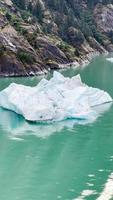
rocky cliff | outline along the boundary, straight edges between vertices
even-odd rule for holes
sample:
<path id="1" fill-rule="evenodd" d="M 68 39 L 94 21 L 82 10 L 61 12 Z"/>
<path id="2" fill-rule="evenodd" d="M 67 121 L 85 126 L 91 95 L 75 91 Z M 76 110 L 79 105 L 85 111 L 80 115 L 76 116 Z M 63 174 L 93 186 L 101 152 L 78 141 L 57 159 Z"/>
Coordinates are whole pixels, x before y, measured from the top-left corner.
<path id="1" fill-rule="evenodd" d="M 104 1 L 106 0 L 81 0 L 80 2 L 77 0 L 1 0 L 0 3 L 0 76 L 23 76 L 46 73 L 49 69 L 58 69 L 68 64 L 74 62 L 76 66 L 81 63 L 90 59 L 91 55 L 95 54 L 96 52 L 101 53 L 105 53 L 108 51 L 113 51 L 113 0 Z"/>

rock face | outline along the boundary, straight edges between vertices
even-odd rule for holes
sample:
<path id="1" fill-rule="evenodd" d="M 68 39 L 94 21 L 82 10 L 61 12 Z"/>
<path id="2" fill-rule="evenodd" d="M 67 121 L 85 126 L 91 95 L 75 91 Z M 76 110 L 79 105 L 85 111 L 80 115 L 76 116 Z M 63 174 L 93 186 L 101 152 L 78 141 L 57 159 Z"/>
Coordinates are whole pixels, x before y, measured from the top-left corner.
<path id="1" fill-rule="evenodd" d="M 113 6 L 112 4 L 108 4 L 106 7 L 102 5 L 98 5 L 96 6 L 94 11 L 95 21 L 97 24 L 98 30 L 99 28 L 102 32 L 106 33 L 110 32 L 113 28 Z"/>
<path id="2" fill-rule="evenodd" d="M 98 112 L 96 112 L 94 107 L 103 104 L 113 101 L 109 94 L 99 89 L 93 88 L 86 85 L 82 83 L 80 76 L 78 75 L 72 78 L 66 78 L 58 72 L 54 72 L 53 78 L 49 79 L 51 80 L 42 79 L 38 85 L 34 87 L 29 87 L 13 83 L 9 87 L 4 90 L 0 92 L 0 106 L 7 109 L 11 110 L 17 113 L 22 115 L 26 120 L 33 121 L 60 121 L 66 119 L 72 118 L 86 120 L 96 119 L 98 115 Z"/>
<path id="3" fill-rule="evenodd" d="M 105 35 L 105 39 L 106 37 L 108 38 L 104 41 L 103 42 L 103 43 L 105 47 L 108 51 L 113 51 L 113 43 L 112 45 L 113 39 L 113 5 L 111 4 L 106 5 L 108 6 L 98 5 L 96 6 L 94 10 L 95 24 L 96 22 L 97 28 L 101 34 Z"/>
<path id="4" fill-rule="evenodd" d="M 79 2 L 77 0 L 73 0 L 68 1 L 64 0 L 21 0 L 1 0 L 0 3 L 0 76 L 25 76 L 45 73 L 51 69 L 59 69 L 61 64 L 65 65 L 76 61 L 77 65 L 81 63 L 86 60 L 89 60 L 91 55 L 95 54 L 96 52 L 101 53 L 105 53 L 108 51 L 113 51 L 113 6 L 112 1 L 106 1 L 87 1 L 83 0 Z"/>

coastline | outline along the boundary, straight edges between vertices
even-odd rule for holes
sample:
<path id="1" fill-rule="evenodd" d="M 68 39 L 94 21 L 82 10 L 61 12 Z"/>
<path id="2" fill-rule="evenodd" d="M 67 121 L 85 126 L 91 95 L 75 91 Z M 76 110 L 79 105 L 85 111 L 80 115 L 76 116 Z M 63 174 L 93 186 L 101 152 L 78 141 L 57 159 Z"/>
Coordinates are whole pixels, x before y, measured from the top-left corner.
<path id="1" fill-rule="evenodd" d="M 81 60 L 77 61 L 74 61 L 70 63 L 64 64 L 58 64 L 58 68 L 52 69 L 49 67 L 48 69 L 44 69 L 36 72 L 35 73 L 32 71 L 31 70 L 28 74 L 26 71 L 26 74 L 20 74 L 16 73 L 14 74 L 15 73 L 9 74 L 0 74 L 0 78 L 7 78 L 22 77 L 26 77 L 41 76 L 46 75 L 48 72 L 56 70 L 61 70 L 65 69 L 64 70 L 68 68 L 74 68 L 76 69 L 80 67 L 81 66 L 83 67 L 88 65 L 94 57 L 101 55 L 107 55 L 109 52 L 106 51 L 106 53 L 101 53 L 98 51 L 93 51 L 95 52 L 91 52 L 85 55 L 84 54 L 84 59 L 83 57 L 79 59 Z"/>

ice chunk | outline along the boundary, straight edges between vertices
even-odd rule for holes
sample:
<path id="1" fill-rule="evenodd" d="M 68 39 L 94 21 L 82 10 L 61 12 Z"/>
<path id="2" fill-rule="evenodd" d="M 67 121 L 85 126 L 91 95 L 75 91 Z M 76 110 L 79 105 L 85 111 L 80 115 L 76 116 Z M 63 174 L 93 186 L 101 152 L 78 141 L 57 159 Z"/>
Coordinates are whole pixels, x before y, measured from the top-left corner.
<path id="1" fill-rule="evenodd" d="M 108 93 L 96 88 L 89 87 L 81 81 L 80 75 L 75 76 L 71 78 L 67 78 L 57 72 L 54 72 L 53 76 L 50 80 L 42 79 L 38 85 L 34 87 L 30 87 L 13 83 L 9 85 L 10 86 L 0 92 L 0 106 L 13 111 L 24 116 L 25 119 L 31 121 L 59 121 L 70 118 L 81 119 L 96 118 L 98 114 L 93 108 L 95 106 L 110 102 L 113 100 Z"/>
<path id="2" fill-rule="evenodd" d="M 112 63 L 113 63 L 113 57 L 109 57 L 111 58 L 106 58 L 106 60 Z"/>

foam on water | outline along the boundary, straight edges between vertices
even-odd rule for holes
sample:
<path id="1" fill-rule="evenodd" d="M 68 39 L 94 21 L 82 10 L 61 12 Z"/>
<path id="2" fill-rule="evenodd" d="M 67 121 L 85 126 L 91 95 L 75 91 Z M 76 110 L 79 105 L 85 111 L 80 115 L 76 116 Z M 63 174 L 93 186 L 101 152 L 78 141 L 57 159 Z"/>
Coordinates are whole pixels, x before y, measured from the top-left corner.
<path id="1" fill-rule="evenodd" d="M 10 86 L 0 92 L 0 106 L 7 109 L 11 110 L 17 113 L 22 115 L 26 120 L 33 121 L 59 121 L 72 118 L 82 120 L 92 119 L 93 120 L 98 117 L 98 112 L 93 108 L 96 106 L 107 103 L 112 101 L 112 99 L 108 93 L 96 88 L 89 87 L 81 81 L 80 75 L 75 76 L 71 78 L 67 78 L 57 72 L 54 72 L 53 76 L 50 80 L 42 79 L 38 85 L 34 87 L 30 87 L 13 83 L 9 85 Z"/>

